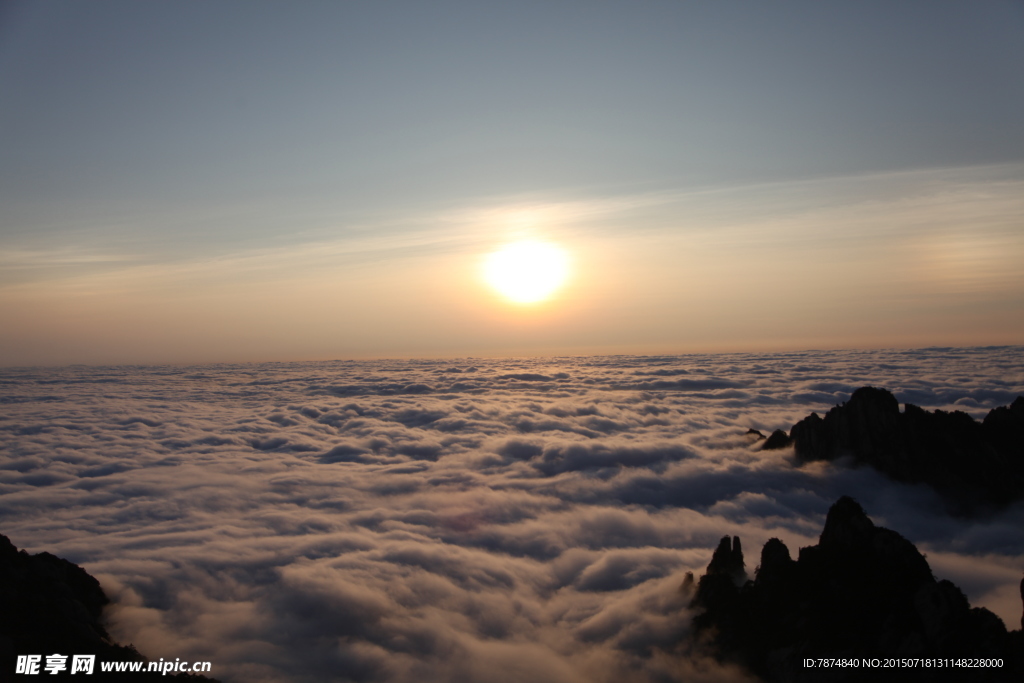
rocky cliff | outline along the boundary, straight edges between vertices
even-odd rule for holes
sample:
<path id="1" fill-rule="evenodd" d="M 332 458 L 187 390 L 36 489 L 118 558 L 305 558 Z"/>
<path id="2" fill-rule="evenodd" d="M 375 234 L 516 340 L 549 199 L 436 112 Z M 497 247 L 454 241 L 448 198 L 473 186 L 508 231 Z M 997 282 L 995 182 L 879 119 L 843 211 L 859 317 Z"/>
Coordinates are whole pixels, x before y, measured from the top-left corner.
<path id="1" fill-rule="evenodd" d="M 964 412 L 927 411 L 908 403 L 901 413 L 896 396 L 883 389 L 863 387 L 854 392 L 849 401 L 830 410 L 823 418 L 814 413 L 794 425 L 788 435 L 778 430 L 765 445 L 766 449 L 793 445 L 799 462 L 837 459 L 849 455 L 856 463 L 870 465 L 897 481 L 928 484 L 937 490 L 958 514 L 971 514 L 1004 506 L 1024 497 L 1024 397 L 1019 397 L 1009 406 L 993 409 L 980 424 Z"/>
<path id="2" fill-rule="evenodd" d="M 39 671 L 47 680 L 66 676 L 93 681 L 143 681 L 170 680 L 199 682 L 215 680 L 200 675 L 182 674 L 163 676 L 157 673 L 104 673 L 100 671 L 100 661 L 147 661 L 133 646 L 123 646 L 113 642 L 102 624 L 102 610 L 109 602 L 98 581 L 79 566 L 49 553 L 29 554 L 16 548 L 6 536 L 0 535 L 0 681 L 26 679 L 33 677 L 15 675 L 17 655 L 40 655 L 44 657 L 56 653 L 70 656 L 76 654 L 96 654 L 94 673 L 88 676 L 80 672 L 72 676 L 68 670 L 54 675 Z"/>
<path id="3" fill-rule="evenodd" d="M 1024 681 L 1024 636 L 1021 631 L 1008 632 L 1000 619 L 986 609 L 971 607 L 961 590 L 949 581 L 936 581 L 926 560 L 913 544 L 894 531 L 875 526 L 857 502 L 845 496 L 832 506 L 817 545 L 801 549 L 795 561 L 784 543 L 774 538 L 765 543 L 753 581 L 740 574 L 743 562 L 738 539 L 723 538 L 698 586 L 690 607 L 695 610 L 692 647 L 708 651 L 721 660 L 739 663 L 767 681 L 887 681 L 885 670 L 858 667 L 821 669 L 804 667 L 803 660 L 822 658 L 932 658 L 944 660 L 966 658 L 1003 659 L 1003 667 L 967 670 L 954 667 L 905 669 L 889 672 L 902 681 Z"/>

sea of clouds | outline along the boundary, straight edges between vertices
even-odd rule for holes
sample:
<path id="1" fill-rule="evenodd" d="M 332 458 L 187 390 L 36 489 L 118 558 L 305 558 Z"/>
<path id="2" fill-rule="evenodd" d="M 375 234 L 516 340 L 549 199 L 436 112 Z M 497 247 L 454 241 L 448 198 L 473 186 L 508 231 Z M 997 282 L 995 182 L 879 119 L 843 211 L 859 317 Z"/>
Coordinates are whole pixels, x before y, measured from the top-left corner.
<path id="1" fill-rule="evenodd" d="M 1024 347 L 495 360 L 477 359 L 142 367 L 7 368 L 0 371 L 0 530 L 29 552 L 48 551 L 81 564 L 100 579 L 113 601 L 109 630 L 151 657 L 213 661 L 213 674 L 225 681 L 487 681 L 596 682 L 733 680 L 741 674 L 711 664 L 683 646 L 690 620 L 681 586 L 686 571 L 702 573 L 721 535 L 740 535 L 751 573 L 766 539 L 779 536 L 792 550 L 816 543 L 828 508 L 843 493 L 856 497 L 876 523 L 899 531 L 925 552 L 937 578 L 949 578 L 1015 629 L 1022 614 L 1017 588 L 1024 565 L 1024 504 L 978 519 L 952 518 L 929 488 L 893 483 L 872 470 L 818 464 L 795 468 L 791 450 L 761 452 L 745 431 L 787 429 L 812 411 L 824 412 L 864 384 L 888 388 L 903 402 L 982 415 L 1024 393 Z"/>

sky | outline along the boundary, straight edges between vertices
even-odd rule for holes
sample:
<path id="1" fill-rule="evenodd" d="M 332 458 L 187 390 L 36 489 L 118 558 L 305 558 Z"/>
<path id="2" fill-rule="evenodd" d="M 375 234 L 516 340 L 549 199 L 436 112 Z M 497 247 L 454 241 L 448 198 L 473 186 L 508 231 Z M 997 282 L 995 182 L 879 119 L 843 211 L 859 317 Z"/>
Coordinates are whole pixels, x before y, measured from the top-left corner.
<path id="1" fill-rule="evenodd" d="M 1017 1 L 693 2 L 658 0 L 634 2 L 115 2 L 5 2 L 0 8 L 0 330 L 0 363 L 7 365 L 224 362 L 398 357 L 521 356 L 598 353 L 658 353 L 1019 344 L 1024 338 L 1024 5 Z M 488 287 L 481 270 L 491 252 L 523 239 L 555 244 L 568 256 L 569 277 L 549 299 L 531 305 L 511 304 Z"/>

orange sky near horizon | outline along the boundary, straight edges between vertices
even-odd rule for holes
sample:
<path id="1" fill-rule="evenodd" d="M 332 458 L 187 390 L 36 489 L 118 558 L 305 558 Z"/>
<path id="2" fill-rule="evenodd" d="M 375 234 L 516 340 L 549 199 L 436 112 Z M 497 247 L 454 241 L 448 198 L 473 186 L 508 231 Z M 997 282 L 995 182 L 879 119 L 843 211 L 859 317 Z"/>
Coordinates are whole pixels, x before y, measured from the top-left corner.
<path id="1" fill-rule="evenodd" d="M 98 259 L 77 273 L 52 275 L 34 254 L 37 277 L 0 286 L 0 315 L 9 323 L 0 334 L 0 350 L 6 365 L 81 363 L 180 363 L 351 358 L 656 353 L 948 345 L 1016 344 L 1024 340 L 1024 274 L 1024 233 L 1018 229 L 1024 210 L 1024 181 L 992 178 L 1007 169 L 975 169 L 959 174 L 910 173 L 873 177 L 583 200 L 509 201 L 416 217 L 426 226 L 393 233 L 367 228 L 365 242 L 319 241 L 158 263 Z M 522 239 L 541 239 L 560 246 L 573 261 L 570 276 L 548 299 L 526 304 L 510 302 L 488 285 L 480 268 L 489 253 Z M 22 270 L 33 272 L 27 255 Z"/>

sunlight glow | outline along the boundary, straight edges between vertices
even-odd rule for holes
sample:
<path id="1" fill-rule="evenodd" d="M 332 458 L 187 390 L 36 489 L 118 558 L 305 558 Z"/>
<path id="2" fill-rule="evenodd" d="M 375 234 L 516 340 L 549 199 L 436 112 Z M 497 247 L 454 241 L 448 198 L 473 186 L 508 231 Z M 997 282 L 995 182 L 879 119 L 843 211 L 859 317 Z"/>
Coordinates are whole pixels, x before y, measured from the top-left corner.
<path id="1" fill-rule="evenodd" d="M 564 250 L 550 243 L 535 241 L 520 241 L 504 246 L 487 257 L 484 264 L 483 273 L 485 281 L 502 296 L 512 302 L 520 304 L 538 303 L 550 297 L 565 281 L 568 275 L 568 257 Z"/>

